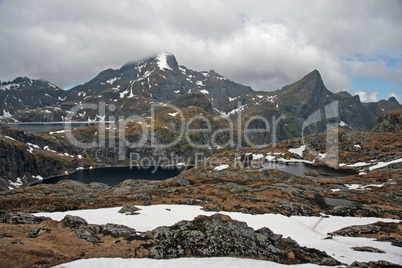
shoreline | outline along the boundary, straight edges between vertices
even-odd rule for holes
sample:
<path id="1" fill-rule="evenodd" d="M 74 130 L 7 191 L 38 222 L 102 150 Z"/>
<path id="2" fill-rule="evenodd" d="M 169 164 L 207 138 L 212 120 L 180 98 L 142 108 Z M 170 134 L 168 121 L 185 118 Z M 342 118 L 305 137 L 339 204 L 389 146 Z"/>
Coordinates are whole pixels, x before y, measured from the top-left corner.
<path id="1" fill-rule="evenodd" d="M 44 178 L 40 181 L 32 182 L 26 185 L 25 187 L 29 187 L 41 184 L 53 184 L 51 183 L 47 183 L 44 181 L 51 179 L 57 178 L 70 175 L 77 173 L 77 171 L 96 170 L 102 169 L 105 168 L 129 168 L 131 169 L 138 168 L 146 170 L 155 168 L 160 169 L 158 168 L 167 169 L 172 169 L 176 168 L 177 170 L 181 170 L 181 168 L 185 168 L 180 172 L 180 174 L 185 171 L 195 167 L 195 165 L 180 165 L 158 166 L 150 166 L 147 168 L 141 168 L 140 166 L 120 165 L 104 165 L 100 166 L 91 167 L 93 166 L 91 166 L 87 168 L 78 168 L 73 172 L 66 174 L 61 173 L 61 174 L 49 177 Z"/>

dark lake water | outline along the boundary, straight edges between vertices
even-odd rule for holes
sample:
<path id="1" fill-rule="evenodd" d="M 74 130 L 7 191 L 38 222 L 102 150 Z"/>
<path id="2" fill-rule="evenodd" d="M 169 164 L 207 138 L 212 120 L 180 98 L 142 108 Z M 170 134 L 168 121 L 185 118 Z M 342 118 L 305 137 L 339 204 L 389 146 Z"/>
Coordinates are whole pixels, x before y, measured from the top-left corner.
<path id="1" fill-rule="evenodd" d="M 263 169 L 276 169 L 290 173 L 299 176 L 307 176 L 303 173 L 310 171 L 317 171 L 319 174 L 319 176 L 311 178 L 330 178 L 343 177 L 351 175 L 350 171 L 334 169 L 326 167 L 315 166 L 311 164 L 300 162 L 285 163 L 277 162 L 268 162 L 264 164 Z"/>
<path id="2" fill-rule="evenodd" d="M 25 123 L 9 124 L 12 126 L 22 129 L 23 131 L 34 132 L 48 131 L 57 128 L 64 128 L 66 124 L 59 122 L 61 123 Z M 81 122 L 79 123 L 71 123 L 70 126 L 72 128 L 78 128 L 90 126 L 94 126 L 99 124 L 99 122 Z M 107 122 L 104 124 L 108 124 Z"/>
<path id="3" fill-rule="evenodd" d="M 156 168 L 152 167 L 147 169 L 134 167 L 131 169 L 128 167 L 111 167 L 109 168 L 104 168 L 83 170 L 79 170 L 72 174 L 51 178 L 44 181 L 41 183 L 53 184 L 63 180 L 72 180 L 79 181 L 84 183 L 99 182 L 114 186 L 127 179 L 152 180 L 162 180 L 176 176 L 186 169 L 183 167 Z M 344 170 L 338 170 L 326 167 L 321 167 L 301 162 L 284 163 L 278 162 L 266 162 L 261 170 L 266 169 L 276 169 L 290 173 L 299 176 L 307 176 L 303 173 L 310 171 L 318 171 L 319 175 L 318 177 L 311 177 L 314 178 L 331 178 L 348 176 L 352 173 Z M 24 123 L 14 124 L 12 125 L 26 131 L 34 132 L 47 131 L 56 128 L 63 128 L 66 126 L 61 122 L 54 123 Z M 99 124 L 99 122 L 82 122 L 78 123 L 71 123 L 71 128 L 76 128 Z"/>
<path id="4" fill-rule="evenodd" d="M 143 168 L 135 167 L 132 168 L 128 167 L 109 167 L 105 168 L 100 168 L 92 169 L 78 170 L 74 173 L 68 175 L 55 177 L 43 180 L 41 183 L 46 184 L 55 184 L 63 180 L 72 180 L 82 182 L 87 184 L 93 182 L 99 182 L 104 183 L 110 186 L 116 185 L 128 179 L 145 180 L 162 180 L 170 178 L 178 175 L 186 169 L 185 167 L 169 167 L 165 168 L 157 167 L 151 167 L 147 169 Z"/>

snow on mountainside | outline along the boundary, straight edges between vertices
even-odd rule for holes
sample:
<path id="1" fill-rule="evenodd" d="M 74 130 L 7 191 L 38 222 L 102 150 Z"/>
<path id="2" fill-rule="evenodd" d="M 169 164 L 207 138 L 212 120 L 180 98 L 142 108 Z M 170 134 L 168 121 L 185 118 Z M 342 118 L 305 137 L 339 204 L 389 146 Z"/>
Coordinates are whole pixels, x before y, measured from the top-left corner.
<path id="1" fill-rule="evenodd" d="M 47 106 L 58 104 L 65 100 L 67 93 L 63 90 L 47 81 L 31 79 L 26 77 L 18 77 L 12 81 L 2 82 L 0 88 L 0 118 L 9 117 L 17 112 L 17 111 L 25 109 L 30 109 Z"/>
<path id="2" fill-rule="evenodd" d="M 164 69 L 172 70 L 172 68 L 168 65 L 167 60 L 167 56 L 171 56 L 172 54 L 164 52 L 163 52 L 156 57 L 156 58 L 158 66 L 161 70 Z"/>
<path id="3" fill-rule="evenodd" d="M 74 100 L 72 101 L 98 99 L 100 98 L 117 100 L 131 98 L 151 98 L 160 101 L 173 101 L 180 95 L 196 92 L 200 92 L 207 95 L 207 97 L 214 107 L 224 112 L 228 112 L 236 108 L 237 102 L 231 103 L 228 98 L 239 98 L 253 92 L 251 88 L 233 82 L 211 70 L 202 72 L 194 71 L 183 66 L 179 66 L 173 54 L 164 52 L 156 56 L 140 62 L 127 64 L 117 70 L 108 69 L 102 72 L 90 81 L 84 84 L 70 90 L 68 100 Z"/>
<path id="4" fill-rule="evenodd" d="M 273 92 L 257 92 L 248 87 L 232 81 L 213 71 L 195 71 L 179 65 L 174 55 L 167 52 L 163 52 L 158 55 L 138 62 L 129 63 L 118 69 L 108 69 L 101 72 L 95 77 L 86 83 L 75 87 L 68 91 L 64 91 L 45 81 L 20 78 L 10 82 L 3 83 L 0 93 L 0 117 L 10 117 L 23 109 L 42 108 L 48 106 L 55 105 L 65 111 L 61 114 L 44 117 L 44 111 L 27 112 L 23 115 L 19 114 L 15 119 L 21 121 L 35 121 L 40 118 L 50 121 L 62 119 L 69 109 L 79 103 L 98 103 L 103 100 L 106 104 L 112 103 L 116 106 L 114 116 L 124 115 L 128 116 L 145 113 L 150 110 L 151 103 L 160 103 L 175 102 L 179 97 L 198 92 L 203 94 L 210 104 L 204 107 L 213 106 L 209 113 L 226 117 L 244 115 L 248 118 L 255 116 L 260 116 L 270 119 L 285 116 L 287 121 L 281 120 L 277 128 L 279 140 L 300 136 L 303 122 L 313 113 L 322 109 L 332 103 L 337 102 L 338 108 L 338 123 L 343 120 L 345 128 L 363 131 L 369 131 L 373 128 L 377 118 L 383 112 L 402 108 L 396 100 L 383 100 L 379 102 L 362 104 L 358 96 L 352 96 L 346 92 L 333 93 L 326 88 L 319 72 L 316 69 L 298 81 Z M 269 143 L 268 136 L 264 134 L 256 134 L 255 139 L 260 143 Z M 95 120 L 99 115 L 95 114 L 87 115 L 79 120 Z M 309 131 L 321 131 L 323 126 L 309 126 Z M 259 129 L 264 125 L 255 121 L 250 127 Z M 30 115 L 38 112 L 43 115 Z"/>

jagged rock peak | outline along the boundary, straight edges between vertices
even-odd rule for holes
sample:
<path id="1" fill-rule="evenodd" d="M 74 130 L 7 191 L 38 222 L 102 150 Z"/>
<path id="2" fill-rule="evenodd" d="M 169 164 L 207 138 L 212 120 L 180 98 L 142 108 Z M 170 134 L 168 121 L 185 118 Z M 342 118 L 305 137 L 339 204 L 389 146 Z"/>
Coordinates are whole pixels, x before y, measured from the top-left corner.
<path id="1" fill-rule="evenodd" d="M 286 92 L 288 92 L 288 94 L 303 94 L 299 96 L 307 97 L 312 94 L 316 95 L 317 94 L 325 94 L 329 93 L 328 89 L 326 89 L 326 88 L 319 72 L 319 71 L 316 69 L 306 75 L 301 79 L 298 81 L 294 83 L 284 87 L 282 90 Z"/>
<path id="2" fill-rule="evenodd" d="M 321 76 L 318 70 L 314 69 L 313 71 L 309 73 L 301 79 L 303 80 L 307 80 L 320 81 L 322 82 L 323 81 Z"/>
<path id="3" fill-rule="evenodd" d="M 391 102 L 399 104 L 399 103 L 394 96 L 391 97 L 387 100 L 390 102 Z"/>
<path id="4" fill-rule="evenodd" d="M 1 88 L 2 90 L 22 88 L 27 87 L 29 87 L 33 85 L 44 87 L 48 87 L 53 88 L 56 90 L 60 89 L 60 88 L 49 82 L 45 80 L 39 79 L 33 79 L 23 76 L 25 77 L 18 77 L 13 80 L 8 82 L 4 81 L 1 84 Z"/>

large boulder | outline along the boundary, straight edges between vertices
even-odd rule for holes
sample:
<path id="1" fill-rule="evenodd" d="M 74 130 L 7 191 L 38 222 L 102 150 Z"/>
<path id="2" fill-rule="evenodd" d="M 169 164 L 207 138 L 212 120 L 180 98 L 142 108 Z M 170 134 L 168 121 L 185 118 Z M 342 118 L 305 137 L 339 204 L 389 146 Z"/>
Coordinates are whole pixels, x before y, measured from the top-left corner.
<path id="1" fill-rule="evenodd" d="M 51 220 L 51 218 L 47 217 L 37 217 L 29 213 L 21 212 L 12 212 L 1 210 L 0 211 L 0 222 L 2 223 L 17 224 L 38 224 L 44 221 L 45 220 Z"/>
<path id="2" fill-rule="evenodd" d="M 256 231 L 247 225 L 247 223 L 233 220 L 228 216 L 220 214 L 215 214 L 211 216 L 198 216 L 192 221 L 181 221 L 170 227 L 159 227 L 148 233 L 146 237 L 155 241 L 149 252 L 151 258 L 171 258 L 187 256 L 200 256 L 204 257 L 223 256 L 251 257 L 264 259 L 282 263 L 302 263 L 306 262 L 324 265 L 336 265 L 340 263 L 320 250 L 301 247 L 291 239 L 283 239 L 282 236 L 274 233 L 269 228 L 262 228 Z"/>
<path id="3" fill-rule="evenodd" d="M 133 205 L 129 204 L 126 204 L 117 212 L 122 213 L 128 215 L 137 215 L 140 214 L 136 211 L 142 210 L 141 209 Z"/>

